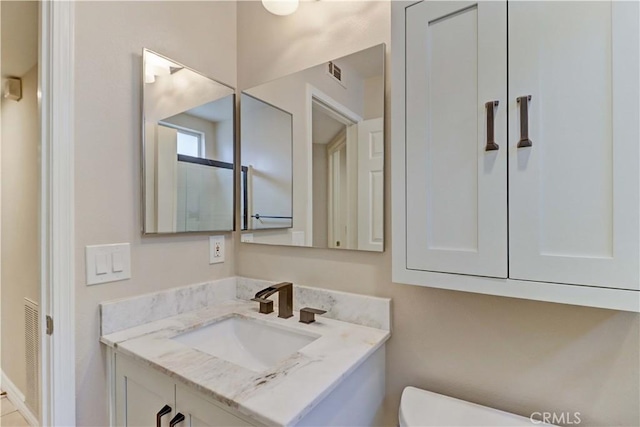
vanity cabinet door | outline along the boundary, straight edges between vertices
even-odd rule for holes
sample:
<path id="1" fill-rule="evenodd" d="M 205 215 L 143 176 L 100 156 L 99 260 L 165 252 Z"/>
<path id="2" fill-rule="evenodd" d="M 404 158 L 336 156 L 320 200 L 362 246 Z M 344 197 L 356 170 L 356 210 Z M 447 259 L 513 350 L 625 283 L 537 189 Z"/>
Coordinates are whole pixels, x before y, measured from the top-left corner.
<path id="1" fill-rule="evenodd" d="M 156 426 L 157 415 L 167 404 L 172 410 L 160 418 L 161 427 L 168 427 L 170 421 L 176 413 L 175 408 L 175 387 L 173 382 L 167 377 L 130 360 L 129 358 L 116 355 L 116 425 L 121 426 Z"/>
<path id="2" fill-rule="evenodd" d="M 406 55 L 404 67 L 406 71 L 406 105 L 406 269 L 507 278 L 507 210 L 506 57 L 506 1 L 464 2 L 425 1 L 406 8 Z"/>
<path id="3" fill-rule="evenodd" d="M 185 421 L 177 426 L 182 427 L 228 427 L 251 426 L 255 425 L 222 408 L 220 404 L 215 403 L 194 392 L 183 386 L 178 384 L 176 387 L 176 409 L 185 416 Z"/>
<path id="4" fill-rule="evenodd" d="M 509 222 L 510 278 L 537 281 L 639 290 L 639 206 L 639 119 L 638 94 L 639 8 L 637 2 L 515 2 L 509 3 L 509 154 Z"/>

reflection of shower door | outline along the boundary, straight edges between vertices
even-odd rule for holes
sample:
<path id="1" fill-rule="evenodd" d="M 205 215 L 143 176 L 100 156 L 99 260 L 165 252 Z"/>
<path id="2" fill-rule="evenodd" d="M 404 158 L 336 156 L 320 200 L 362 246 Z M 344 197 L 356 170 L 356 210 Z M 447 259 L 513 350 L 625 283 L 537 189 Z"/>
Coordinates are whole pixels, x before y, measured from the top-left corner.
<path id="1" fill-rule="evenodd" d="M 358 245 L 357 249 L 383 251 L 383 218 L 384 179 L 383 175 L 384 155 L 383 118 L 377 118 L 358 123 Z"/>

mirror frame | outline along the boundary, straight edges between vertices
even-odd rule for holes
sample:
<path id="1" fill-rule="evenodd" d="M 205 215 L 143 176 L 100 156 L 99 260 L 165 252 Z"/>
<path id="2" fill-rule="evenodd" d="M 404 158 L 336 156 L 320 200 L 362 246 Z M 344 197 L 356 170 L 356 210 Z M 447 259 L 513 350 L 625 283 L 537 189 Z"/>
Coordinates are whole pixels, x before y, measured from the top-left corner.
<path id="1" fill-rule="evenodd" d="M 140 94 L 141 142 L 140 163 L 141 177 L 140 175 L 141 205 L 140 224 L 142 237 L 162 236 L 207 234 L 235 232 L 237 228 L 236 218 L 238 199 L 237 191 L 238 183 L 236 178 L 237 160 L 238 154 L 237 145 L 237 92 L 236 88 L 209 76 L 155 51 L 147 48 L 142 48 L 140 79 Z M 147 210 L 146 205 L 146 169 L 145 165 L 146 141 L 146 135 L 145 124 L 146 120 L 145 111 L 145 57 L 147 53 L 156 55 L 171 62 L 179 65 L 183 68 L 228 88 L 233 92 L 231 93 L 233 106 L 232 116 L 233 122 L 233 132 L 232 136 L 233 150 L 233 190 L 232 215 L 233 219 L 231 229 L 217 230 L 184 231 L 172 232 L 147 232 L 145 227 Z"/>

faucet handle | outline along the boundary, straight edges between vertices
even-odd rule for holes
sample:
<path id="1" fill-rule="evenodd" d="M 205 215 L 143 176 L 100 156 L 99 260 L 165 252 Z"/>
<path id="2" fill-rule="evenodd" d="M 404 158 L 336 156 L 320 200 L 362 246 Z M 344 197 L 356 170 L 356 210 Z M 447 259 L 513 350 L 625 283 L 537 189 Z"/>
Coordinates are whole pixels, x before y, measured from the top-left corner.
<path id="1" fill-rule="evenodd" d="M 305 307 L 301 309 L 300 310 L 300 318 L 299 322 L 303 323 L 308 324 L 315 322 L 315 315 L 321 315 L 326 313 L 326 310 L 317 309 L 315 308 Z"/>
<path id="2" fill-rule="evenodd" d="M 259 312 L 263 314 L 268 314 L 273 312 L 273 304 L 274 304 L 273 300 L 268 300 L 270 299 L 255 297 L 257 298 L 252 298 L 251 301 L 259 302 L 260 303 L 259 308 Z"/>

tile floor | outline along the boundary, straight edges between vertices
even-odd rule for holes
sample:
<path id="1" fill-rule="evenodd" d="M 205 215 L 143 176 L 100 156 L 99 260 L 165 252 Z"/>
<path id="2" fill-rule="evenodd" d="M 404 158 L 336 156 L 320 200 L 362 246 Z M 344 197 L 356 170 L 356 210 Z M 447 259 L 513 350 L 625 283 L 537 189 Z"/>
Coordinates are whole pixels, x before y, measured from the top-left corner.
<path id="1" fill-rule="evenodd" d="M 13 404 L 9 401 L 5 394 L 0 398 L 0 426 L 5 427 L 28 427 L 29 425 L 22 415 L 17 410 Z"/>

